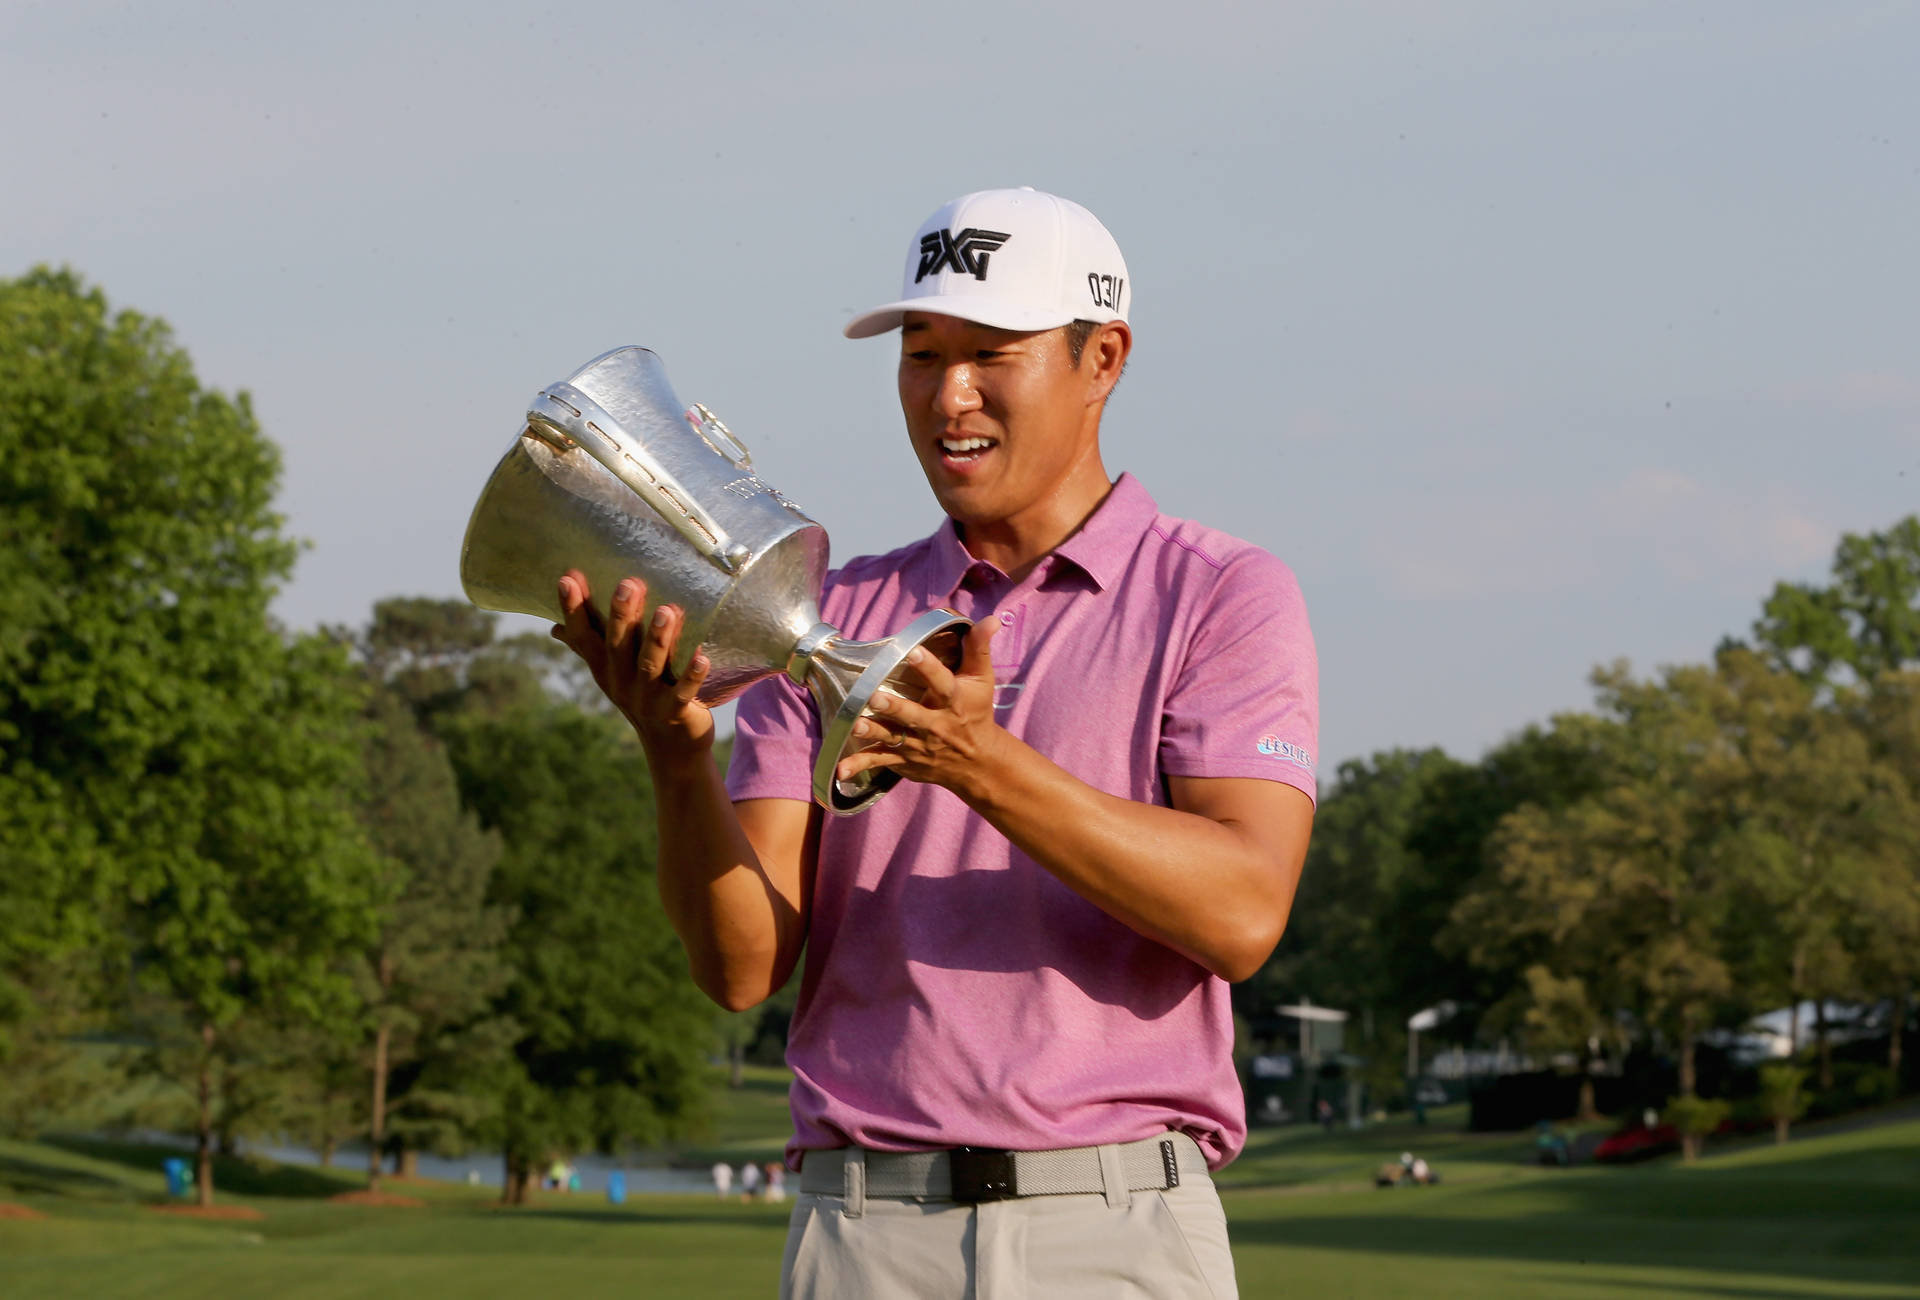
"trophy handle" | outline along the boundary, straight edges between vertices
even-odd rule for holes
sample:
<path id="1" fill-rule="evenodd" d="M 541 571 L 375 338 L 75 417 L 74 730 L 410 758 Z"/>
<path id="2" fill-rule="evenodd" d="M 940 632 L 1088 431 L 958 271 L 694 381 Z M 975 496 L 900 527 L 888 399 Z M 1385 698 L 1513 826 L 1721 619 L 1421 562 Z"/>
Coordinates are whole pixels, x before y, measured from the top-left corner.
<path id="1" fill-rule="evenodd" d="M 561 451 L 574 444 L 584 449 L 644 501 L 701 554 L 723 571 L 732 574 L 752 555 L 749 548 L 732 540 L 723 528 L 649 452 L 588 395 L 565 381 L 545 387 L 527 410 L 529 429 L 551 443 L 558 437 Z"/>
<path id="2" fill-rule="evenodd" d="M 685 414 L 690 425 L 712 449 L 740 469 L 752 472 L 751 455 L 744 443 L 704 404 L 694 403 Z"/>

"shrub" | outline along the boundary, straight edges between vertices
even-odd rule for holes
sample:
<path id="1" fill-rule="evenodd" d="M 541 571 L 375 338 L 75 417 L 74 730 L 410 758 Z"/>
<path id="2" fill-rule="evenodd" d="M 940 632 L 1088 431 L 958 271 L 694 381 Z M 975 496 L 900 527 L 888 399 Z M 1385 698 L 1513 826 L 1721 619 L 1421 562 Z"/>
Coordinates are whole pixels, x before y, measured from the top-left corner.
<path id="1" fill-rule="evenodd" d="M 1763 1067 L 1760 1072 L 1760 1101 L 1765 1113 L 1773 1122 L 1777 1142 L 1786 1142 L 1790 1124 L 1805 1114 L 1814 1099 L 1806 1088 L 1808 1075 L 1806 1069 L 1790 1064 L 1777 1064 Z"/>
<path id="2" fill-rule="evenodd" d="M 1716 1131 L 1729 1118 L 1731 1107 L 1727 1101 L 1716 1099 L 1704 1099 L 1696 1096 L 1682 1095 L 1669 1101 L 1664 1117 L 1680 1134 L 1684 1160 L 1691 1161 L 1697 1158 L 1703 1138 Z"/>

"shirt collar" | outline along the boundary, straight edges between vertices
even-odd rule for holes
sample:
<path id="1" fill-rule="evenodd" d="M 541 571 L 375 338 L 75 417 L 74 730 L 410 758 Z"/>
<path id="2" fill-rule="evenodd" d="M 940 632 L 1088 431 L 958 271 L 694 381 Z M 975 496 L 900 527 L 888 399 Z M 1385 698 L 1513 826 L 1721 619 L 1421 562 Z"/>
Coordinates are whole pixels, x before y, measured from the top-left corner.
<path id="1" fill-rule="evenodd" d="M 1100 504 L 1075 532 L 1056 547 L 1053 554 L 1083 570 L 1099 590 L 1104 590 L 1117 580 L 1158 514 L 1156 502 L 1133 475 L 1123 472 Z M 972 556 L 959 537 L 955 523 L 948 518 L 932 537 L 929 555 L 927 592 L 930 605 L 949 601 L 971 568 L 977 566 L 998 573 L 991 565 Z"/>

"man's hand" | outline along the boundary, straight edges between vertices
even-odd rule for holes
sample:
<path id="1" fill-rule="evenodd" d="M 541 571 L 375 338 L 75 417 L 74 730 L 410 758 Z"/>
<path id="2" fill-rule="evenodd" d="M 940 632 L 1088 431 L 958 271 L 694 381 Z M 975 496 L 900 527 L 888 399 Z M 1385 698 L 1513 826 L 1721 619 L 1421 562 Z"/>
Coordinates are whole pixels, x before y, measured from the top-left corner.
<path id="1" fill-rule="evenodd" d="M 924 653 L 908 660 L 927 689 L 920 703 L 880 694 L 854 734 L 880 746 L 849 757 L 836 768 L 842 779 L 862 770 L 890 768 L 907 779 L 945 786 L 1059 881 L 1134 930 L 1167 945 L 1230 982 L 1250 977 L 1265 961 L 1277 942 L 1290 909 L 1311 826 L 1313 801 L 1290 785 L 1253 778 L 1168 778 L 1169 807 L 1134 801 L 1093 788 L 999 726 L 993 719 L 994 672 L 988 647 L 1003 623 L 997 615 L 973 626 L 965 641 L 957 673 Z"/>
<path id="2" fill-rule="evenodd" d="M 984 774 L 1015 740 L 993 720 L 995 680 L 990 652 L 991 640 L 1005 623 L 999 614 L 974 624 L 963 641 L 960 668 L 953 672 L 922 648 L 913 649 L 906 661 L 925 686 L 919 703 L 883 691 L 876 694 L 869 707 L 876 716 L 860 719 L 853 728 L 855 737 L 879 745 L 842 760 L 835 772 L 842 781 L 863 770 L 891 768 L 907 779 L 947 787 L 965 799 L 980 786 Z"/>
<path id="3" fill-rule="evenodd" d="M 558 591 L 566 622 L 552 626 L 551 635 L 574 651 L 587 664 L 597 685 L 634 727 L 651 760 L 658 755 L 702 753 L 712 748 L 713 724 L 710 711 L 695 698 L 711 664 L 704 653 L 695 654 L 685 677 L 676 681 L 668 666 L 685 620 L 677 606 L 661 605 L 646 628 L 638 626 L 646 604 L 646 585 L 637 577 L 624 578 L 615 589 L 610 616 L 603 627 L 584 573 L 575 568 L 559 579 Z"/>

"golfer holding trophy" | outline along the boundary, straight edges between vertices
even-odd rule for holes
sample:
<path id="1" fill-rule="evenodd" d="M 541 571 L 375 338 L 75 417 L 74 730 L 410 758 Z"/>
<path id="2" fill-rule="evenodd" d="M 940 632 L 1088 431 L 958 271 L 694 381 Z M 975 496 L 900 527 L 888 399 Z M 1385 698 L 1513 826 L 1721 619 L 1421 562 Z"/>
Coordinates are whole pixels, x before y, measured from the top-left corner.
<path id="1" fill-rule="evenodd" d="M 853 339 L 899 331 L 899 392 L 909 444 L 946 518 L 929 538 L 825 572 L 825 535 L 752 472 L 743 447 L 702 407 L 683 415 L 652 355 L 626 348 L 544 391 L 475 513 L 463 566 L 470 595 L 493 608 L 541 607 L 640 735 L 658 792 L 661 896 L 702 990 L 733 1011 L 759 1004 L 805 963 L 788 1045 L 798 1196 L 788 1236 L 782 1294 L 807 1297 L 1228 1296 L 1236 1293 L 1225 1222 L 1209 1173 L 1237 1156 L 1246 1134 L 1227 985 L 1261 967 L 1284 927 L 1310 835 L 1318 667 L 1299 587 L 1283 563 L 1251 544 L 1160 512 L 1139 480 L 1105 470 L 1099 425 L 1132 347 L 1132 282 L 1114 239 L 1083 206 L 1021 188 L 966 194 L 935 211 L 908 241 L 900 296 L 847 324 Z M 710 704 L 741 689 L 734 756 L 724 781 L 713 760 Z M 552 563 L 536 598 L 512 571 L 517 559 Z M 1158 433 L 1183 448 L 1205 425 Z"/>

